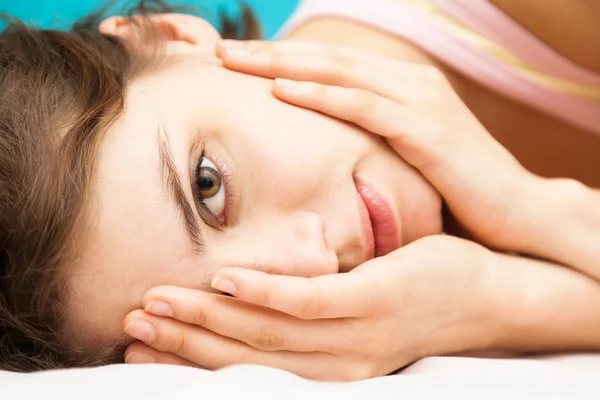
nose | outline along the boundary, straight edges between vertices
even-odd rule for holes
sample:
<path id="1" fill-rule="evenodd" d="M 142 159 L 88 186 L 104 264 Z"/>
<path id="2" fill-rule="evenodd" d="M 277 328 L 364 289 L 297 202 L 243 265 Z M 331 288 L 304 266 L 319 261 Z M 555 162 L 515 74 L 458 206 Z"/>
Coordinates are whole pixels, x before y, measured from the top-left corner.
<path id="1" fill-rule="evenodd" d="M 246 229 L 238 234 L 239 239 L 245 243 L 238 242 L 235 260 L 236 266 L 254 269 L 274 274 L 305 277 L 311 277 L 334 273 L 338 273 L 338 259 L 335 251 L 328 248 L 324 232 L 323 222 L 318 214 L 307 212 L 298 212 L 291 215 L 283 215 L 273 214 L 267 218 L 252 224 Z"/>

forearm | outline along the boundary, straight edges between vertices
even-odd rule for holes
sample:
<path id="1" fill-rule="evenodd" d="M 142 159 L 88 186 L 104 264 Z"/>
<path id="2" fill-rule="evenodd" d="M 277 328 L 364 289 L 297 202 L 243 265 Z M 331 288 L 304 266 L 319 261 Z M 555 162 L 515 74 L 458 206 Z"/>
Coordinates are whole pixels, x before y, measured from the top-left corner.
<path id="1" fill-rule="evenodd" d="M 600 284 L 594 280 L 570 269 L 542 261 L 501 254 L 493 253 L 486 274 L 488 306 L 492 312 L 489 316 L 489 331 L 493 337 L 487 342 L 488 347 L 505 350 L 524 352 L 576 350 L 600 350 Z"/>
<path id="2" fill-rule="evenodd" d="M 514 225 L 515 249 L 521 252 L 538 256 L 571 267 L 600 281 L 600 191 L 592 189 L 573 180 L 559 179 L 538 179 L 527 202 L 522 208 L 520 221 Z"/>

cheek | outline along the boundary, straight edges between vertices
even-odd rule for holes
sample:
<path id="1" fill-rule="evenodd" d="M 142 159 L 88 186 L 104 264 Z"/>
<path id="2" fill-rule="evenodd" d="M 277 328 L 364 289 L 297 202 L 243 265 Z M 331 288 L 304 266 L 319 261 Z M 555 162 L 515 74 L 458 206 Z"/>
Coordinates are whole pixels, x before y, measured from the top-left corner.
<path id="1" fill-rule="evenodd" d="M 249 189 L 245 191 L 246 197 L 245 201 L 248 205 L 247 211 L 251 215 L 270 214 L 278 210 L 287 211 L 306 207 L 319 199 L 320 194 L 329 184 L 327 175 L 321 172 L 325 167 L 322 162 L 304 159 L 301 154 L 297 154 L 281 151 L 276 154 L 269 154 L 269 157 L 261 157 L 257 160 L 252 162 L 253 169 L 245 183 Z"/>
<path id="2" fill-rule="evenodd" d="M 335 121 L 321 121 L 317 123 L 311 119 L 296 119 L 295 123 L 275 124 L 264 129 L 247 132 L 242 139 L 244 145 L 237 144 L 238 154 L 234 161 L 244 170 L 243 174 L 247 188 L 243 193 L 252 197 L 252 206 L 256 207 L 263 203 L 270 207 L 283 208 L 314 203 L 328 191 L 336 187 L 343 177 L 349 177 L 358 159 L 370 147 L 367 136 Z"/>
<path id="3" fill-rule="evenodd" d="M 338 272 L 338 261 L 335 252 L 327 248 L 320 219 L 317 214 L 305 212 L 296 212 L 292 214 L 263 216 L 252 220 L 247 221 L 211 243 L 207 256 L 210 261 L 211 274 L 223 267 L 236 267 L 257 270 L 273 274 L 293 276 L 311 277 Z"/>

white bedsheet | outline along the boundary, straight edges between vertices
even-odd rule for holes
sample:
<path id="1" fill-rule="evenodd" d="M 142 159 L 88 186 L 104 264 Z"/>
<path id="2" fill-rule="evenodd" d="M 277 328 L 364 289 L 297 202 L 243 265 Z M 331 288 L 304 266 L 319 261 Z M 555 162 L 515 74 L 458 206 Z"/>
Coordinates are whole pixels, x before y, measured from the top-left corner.
<path id="1" fill-rule="evenodd" d="M 471 399 L 484 400 L 503 399 L 600 399 L 600 355 L 572 355 L 539 359 L 493 359 L 446 357 L 431 357 L 414 364 L 398 375 L 351 383 L 328 383 L 308 381 L 283 371 L 257 366 L 236 366 L 213 372 L 189 368 L 164 365 L 116 365 L 98 368 L 55 371 L 30 374 L 18 374 L 0 371 L 0 399 L 53 399 L 70 400 L 93 399 L 141 399 L 148 400 L 171 399 L 248 399 L 353 399 Z"/>

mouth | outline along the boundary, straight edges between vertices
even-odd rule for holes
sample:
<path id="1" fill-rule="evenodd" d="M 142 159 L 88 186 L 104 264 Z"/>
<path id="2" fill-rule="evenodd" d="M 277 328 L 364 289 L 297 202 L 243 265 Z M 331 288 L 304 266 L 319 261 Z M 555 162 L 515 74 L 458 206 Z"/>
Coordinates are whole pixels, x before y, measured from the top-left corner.
<path id="1" fill-rule="evenodd" d="M 363 231 L 365 238 L 368 259 L 384 256 L 400 247 L 399 232 L 398 224 L 394 213 L 388 202 L 370 186 L 359 178 L 354 176 L 355 185 L 361 200 L 359 206 Z"/>

